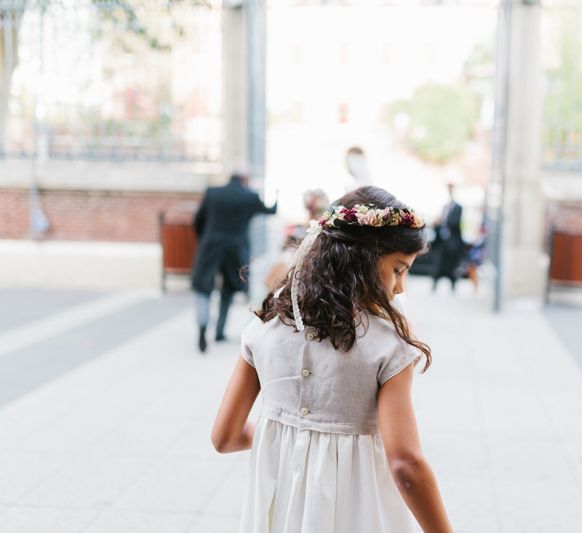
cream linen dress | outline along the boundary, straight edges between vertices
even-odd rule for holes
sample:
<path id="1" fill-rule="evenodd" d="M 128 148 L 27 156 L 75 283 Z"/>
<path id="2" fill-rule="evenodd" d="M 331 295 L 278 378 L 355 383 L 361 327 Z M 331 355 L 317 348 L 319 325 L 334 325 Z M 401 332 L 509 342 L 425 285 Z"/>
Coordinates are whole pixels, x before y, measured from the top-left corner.
<path id="1" fill-rule="evenodd" d="M 328 339 L 318 342 L 309 328 L 300 333 L 276 318 L 264 324 L 257 318 L 244 330 L 242 338 L 242 356 L 256 370 L 260 381 L 263 402 L 252 445 L 249 479 L 242 512 L 240 533 L 407 533 L 412 531 L 411 515 L 398 491 L 388 468 L 386 456 L 377 423 L 377 394 L 380 386 L 419 358 L 419 352 L 399 338 L 391 323 L 366 313 L 357 329 L 358 337 L 350 352 L 335 351 Z"/>

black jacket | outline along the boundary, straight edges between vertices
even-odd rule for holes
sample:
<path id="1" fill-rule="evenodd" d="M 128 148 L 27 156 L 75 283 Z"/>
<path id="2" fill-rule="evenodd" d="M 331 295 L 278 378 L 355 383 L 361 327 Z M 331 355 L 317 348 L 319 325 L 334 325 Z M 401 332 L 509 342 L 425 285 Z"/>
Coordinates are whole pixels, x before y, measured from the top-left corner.
<path id="1" fill-rule="evenodd" d="M 266 207 L 257 194 L 241 184 L 240 180 L 234 179 L 225 186 L 208 188 L 194 219 L 193 225 L 199 240 L 199 245 L 192 277 L 192 289 L 208 294 L 213 290 L 215 276 L 219 271 L 223 276 L 223 282 L 226 288 L 232 291 L 246 290 L 246 280 L 241 278 L 241 268 L 248 266 L 250 259 L 248 228 L 252 217 L 257 214 L 274 214 L 277 208 L 277 204 L 270 208 Z"/>
<path id="2" fill-rule="evenodd" d="M 442 220 L 440 225 L 436 227 L 436 234 L 435 244 L 442 244 L 446 243 L 446 247 L 453 249 L 462 249 L 463 244 L 461 228 L 462 210 L 462 206 L 454 201 L 449 210 L 445 220 Z"/>

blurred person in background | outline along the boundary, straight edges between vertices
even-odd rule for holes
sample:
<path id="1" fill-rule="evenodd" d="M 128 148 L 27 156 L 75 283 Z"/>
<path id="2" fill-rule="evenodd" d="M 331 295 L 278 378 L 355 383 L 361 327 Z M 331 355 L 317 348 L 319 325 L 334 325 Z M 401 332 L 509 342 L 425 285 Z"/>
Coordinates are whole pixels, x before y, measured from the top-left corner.
<path id="1" fill-rule="evenodd" d="M 346 184 L 345 189 L 348 192 L 358 187 L 372 184 L 372 179 L 368 164 L 368 160 L 364 151 L 360 146 L 352 146 L 347 150 L 345 158 L 346 167 L 352 179 Z"/>
<path id="2" fill-rule="evenodd" d="M 329 206 L 330 202 L 328 197 L 322 189 L 315 189 L 313 190 L 309 190 L 304 193 L 303 198 L 304 206 L 307 212 L 308 216 L 307 222 L 320 218 Z"/>
<path id="3" fill-rule="evenodd" d="M 247 279 L 241 275 L 241 269 L 250 264 L 250 243 L 248 233 L 249 223 L 255 214 L 276 214 L 277 202 L 271 207 L 265 206 L 257 193 L 249 189 L 249 177 L 247 172 L 240 170 L 233 173 L 228 184 L 224 186 L 208 188 L 194 219 L 193 226 L 199 240 L 199 246 L 192 275 L 192 288 L 195 294 L 195 302 L 197 321 L 199 330 L 198 345 L 200 352 L 204 353 L 207 348 L 206 335 L 210 317 L 210 298 L 215 286 L 216 274 L 221 274 L 220 304 L 215 336 L 216 341 L 226 341 L 224 332 L 229 309 L 235 292 L 247 292 Z"/>
<path id="4" fill-rule="evenodd" d="M 478 236 L 471 244 L 467 254 L 467 276 L 472 283 L 474 288 L 474 292 L 477 293 L 479 289 L 479 267 L 485 262 L 487 254 L 487 230 L 488 224 L 486 215 L 484 215 L 479 230 Z"/>
<path id="5" fill-rule="evenodd" d="M 450 182 L 447 186 L 449 197 L 449 202 L 444 206 L 441 217 L 436 221 L 435 228 L 436 235 L 432 245 L 435 256 L 435 262 L 433 276 L 433 290 L 436 290 L 438 282 L 441 277 L 447 277 L 450 281 L 453 292 L 456 286 L 457 276 L 457 271 L 463 254 L 464 244 L 461 231 L 462 207 L 454 198 L 454 185 Z"/>
<path id="6" fill-rule="evenodd" d="M 285 277 L 289 269 L 292 265 L 296 249 L 299 244 L 304 237 L 310 221 L 320 219 L 329 206 L 329 199 L 326 193 L 321 189 L 307 190 L 303 195 L 303 200 L 304 206 L 307 212 L 307 219 L 304 223 L 287 225 L 286 230 L 285 240 L 280 254 L 265 277 L 264 282 L 265 286 L 270 290 L 279 285 Z"/>

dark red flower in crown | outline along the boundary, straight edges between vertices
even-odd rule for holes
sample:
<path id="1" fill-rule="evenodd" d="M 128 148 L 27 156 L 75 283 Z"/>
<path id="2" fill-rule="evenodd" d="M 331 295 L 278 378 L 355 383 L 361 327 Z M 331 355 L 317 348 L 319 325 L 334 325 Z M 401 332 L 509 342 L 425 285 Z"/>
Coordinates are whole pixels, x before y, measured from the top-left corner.
<path id="1" fill-rule="evenodd" d="M 401 216 L 401 225 L 406 226 L 412 226 L 414 222 L 414 218 L 412 214 L 410 212 L 404 211 Z"/>
<path id="2" fill-rule="evenodd" d="M 340 211 L 344 216 L 344 220 L 348 222 L 353 222 L 357 220 L 357 218 L 356 211 L 352 208 L 345 208 Z"/>

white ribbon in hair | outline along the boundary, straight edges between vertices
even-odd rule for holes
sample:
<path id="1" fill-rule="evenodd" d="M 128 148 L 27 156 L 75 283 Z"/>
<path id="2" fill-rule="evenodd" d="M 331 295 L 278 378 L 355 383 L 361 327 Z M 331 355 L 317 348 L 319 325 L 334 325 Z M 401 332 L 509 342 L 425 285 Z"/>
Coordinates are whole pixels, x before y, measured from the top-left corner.
<path id="1" fill-rule="evenodd" d="M 298 288 L 299 276 L 305 257 L 311 248 L 314 242 L 321 232 L 322 228 L 318 221 L 312 220 L 304 238 L 301 244 L 297 249 L 294 260 L 295 267 L 292 275 L 291 294 L 291 298 L 294 318 L 296 327 L 299 332 L 305 330 L 299 307 L 298 298 Z"/>

